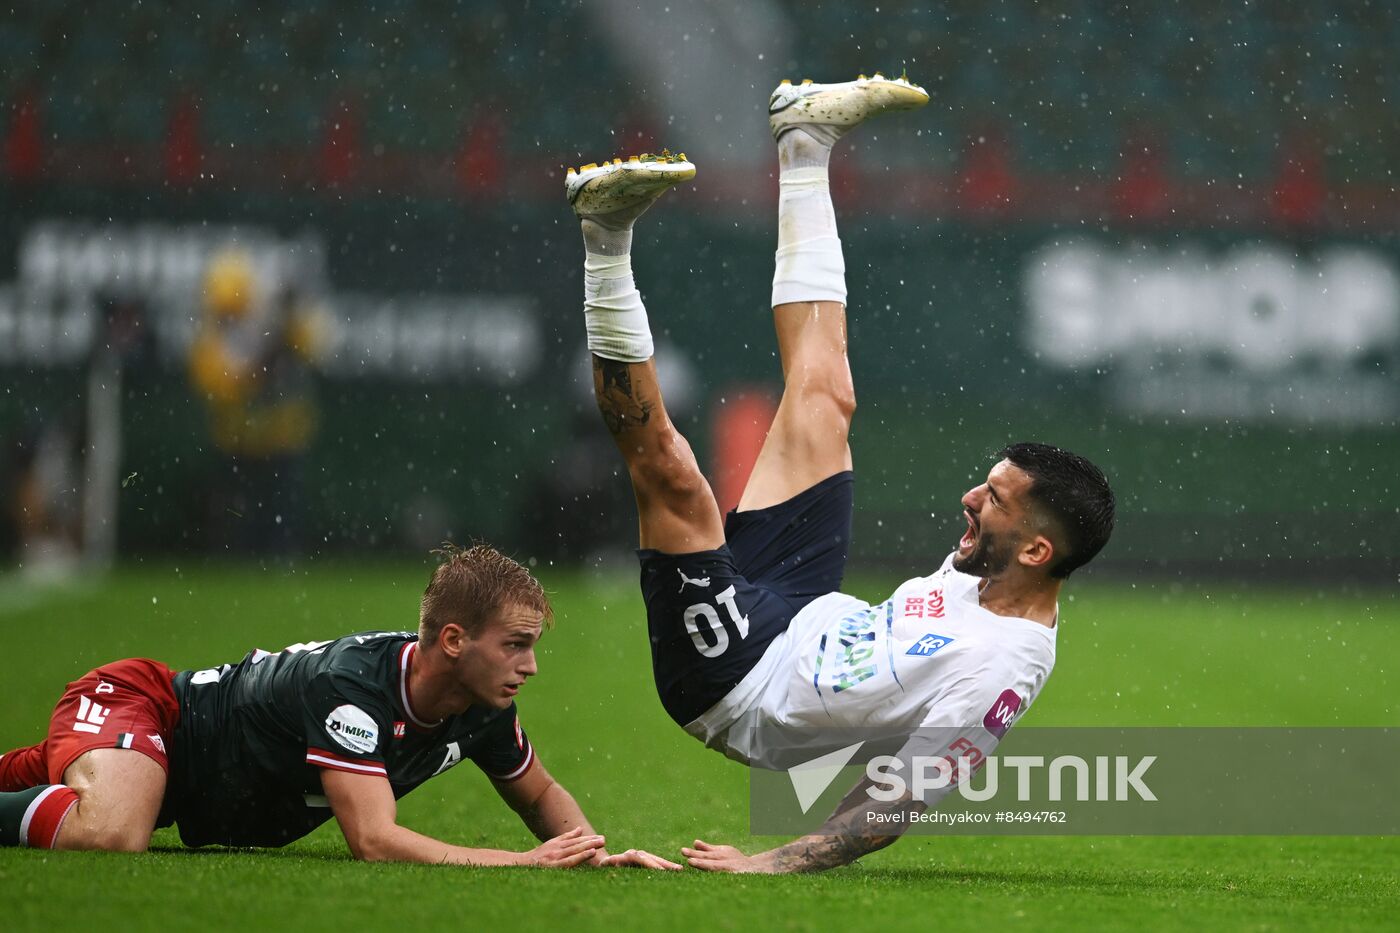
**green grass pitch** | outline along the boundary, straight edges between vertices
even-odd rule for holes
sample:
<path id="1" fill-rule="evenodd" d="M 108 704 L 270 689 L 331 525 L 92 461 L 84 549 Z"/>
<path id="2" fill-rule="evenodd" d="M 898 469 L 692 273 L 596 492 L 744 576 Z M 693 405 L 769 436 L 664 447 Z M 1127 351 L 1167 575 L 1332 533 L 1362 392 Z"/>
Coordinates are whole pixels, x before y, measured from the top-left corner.
<path id="1" fill-rule="evenodd" d="M 1083 929 L 1108 928 L 1352 929 L 1400 925 L 1400 840 L 1391 838 L 929 838 L 908 838 L 852 867 L 815 876 L 743 877 L 608 871 L 477 870 L 354 863 L 333 823 L 300 842 L 278 851 L 182 850 L 173 831 L 158 832 L 151 852 L 138 856 L 0 850 L 0 929 L 10 931 L 167 929 L 372 930 L 562 928 L 771 929 Z M 1045 725 L 1396 725 L 1400 679 L 1400 601 L 1392 590 L 1341 594 L 1302 589 L 1221 588 L 1085 581 L 1068 590 L 1056 672 L 1025 722 Z M 145 654 L 180 668 L 234 661 L 253 646 L 270 648 L 362 630 L 411 628 L 427 570 L 418 566 L 325 565 L 294 574 L 243 569 L 129 568 L 101 581 L 48 594 L 0 584 L 0 746 L 35 742 L 64 683 L 102 661 Z M 651 684 L 639 595 L 629 579 L 543 572 L 558 609 L 558 626 L 541 644 L 540 675 L 521 692 L 522 718 L 549 769 L 572 790 L 613 847 L 643 846 L 668 855 L 698 836 L 752 850 L 775 841 L 748 837 L 746 771 L 688 738 L 664 716 Z M 532 843 L 475 769 L 465 766 L 430 782 L 400 804 L 404 824 L 457 843 L 520 849 Z M 864 578 L 852 590 L 881 598 L 895 580 Z"/>

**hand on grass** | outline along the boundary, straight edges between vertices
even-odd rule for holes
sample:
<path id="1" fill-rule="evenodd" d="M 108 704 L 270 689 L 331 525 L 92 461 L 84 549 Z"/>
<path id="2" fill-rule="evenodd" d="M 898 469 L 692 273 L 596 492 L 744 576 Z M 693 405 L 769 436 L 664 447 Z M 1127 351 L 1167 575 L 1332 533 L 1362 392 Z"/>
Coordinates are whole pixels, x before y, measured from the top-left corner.
<path id="1" fill-rule="evenodd" d="M 590 861 L 594 858 L 596 852 L 605 846 L 605 838 L 601 835 L 584 835 L 582 827 L 577 827 L 567 832 L 548 840 L 522 856 L 522 864 L 536 867 L 557 868 L 571 868 Z"/>
<path id="2" fill-rule="evenodd" d="M 624 852 L 606 856 L 594 864 L 600 867 L 631 867 L 658 870 L 678 871 L 683 869 L 683 866 L 642 850 L 630 849 Z"/>
<path id="3" fill-rule="evenodd" d="M 724 845 L 719 846 L 711 845 L 701 840 L 696 840 L 693 847 L 683 847 L 681 851 L 691 867 L 705 871 L 739 873 L 773 873 L 772 866 L 761 856 L 747 856 L 735 847 Z"/>

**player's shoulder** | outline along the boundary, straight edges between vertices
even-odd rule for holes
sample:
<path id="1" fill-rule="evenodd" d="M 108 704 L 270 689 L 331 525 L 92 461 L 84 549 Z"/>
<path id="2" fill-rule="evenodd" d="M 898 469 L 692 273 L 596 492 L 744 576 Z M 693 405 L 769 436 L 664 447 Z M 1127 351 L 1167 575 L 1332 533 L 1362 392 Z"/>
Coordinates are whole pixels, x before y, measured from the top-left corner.
<path id="1" fill-rule="evenodd" d="M 404 653 L 409 645 L 416 643 L 417 633 L 399 632 L 369 631 L 349 634 L 334 640 L 326 647 L 324 663 L 318 667 L 321 675 L 333 678 L 349 677 L 366 681 L 376 681 L 395 676 L 402 664 Z"/>
<path id="2" fill-rule="evenodd" d="M 964 594 L 971 580 L 974 587 L 976 578 L 971 578 L 952 569 L 949 562 L 945 561 L 943 566 L 931 573 L 907 578 L 895 587 L 886 601 L 895 606 L 897 612 L 901 608 L 913 606 L 921 617 L 926 610 L 934 617 L 942 618 L 947 601 Z"/>
<path id="3" fill-rule="evenodd" d="M 386 722 L 395 717 L 401 691 L 403 648 L 415 634 L 398 632 L 361 632 L 344 636 L 327 643 L 304 662 L 297 665 L 288 672 L 298 683 L 296 690 L 305 702 L 318 709 L 331 706 L 340 714 Z"/>
<path id="4" fill-rule="evenodd" d="M 407 642 L 417 640 L 417 632 L 393 631 L 363 631 L 342 636 L 331 643 L 331 651 L 337 653 L 381 654 L 401 650 Z"/>

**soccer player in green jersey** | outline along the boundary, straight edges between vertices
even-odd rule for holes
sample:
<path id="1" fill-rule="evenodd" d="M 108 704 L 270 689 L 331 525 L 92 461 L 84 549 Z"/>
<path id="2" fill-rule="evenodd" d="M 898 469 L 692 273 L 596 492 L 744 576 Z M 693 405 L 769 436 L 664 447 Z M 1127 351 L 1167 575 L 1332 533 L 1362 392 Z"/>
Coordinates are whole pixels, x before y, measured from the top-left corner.
<path id="1" fill-rule="evenodd" d="M 535 646 L 552 614 L 545 592 L 525 568 L 486 545 L 447 549 L 422 598 L 418 632 L 369 632 L 289 647 L 279 652 L 253 651 L 236 664 L 177 673 L 155 660 L 130 659 L 101 666 L 68 686 L 51 719 L 45 741 L 0 755 L 0 844 L 65 849 L 145 851 L 155 827 L 175 824 L 187 845 L 280 846 L 300 838 L 334 815 L 356 859 L 477 865 L 681 867 L 637 849 L 610 855 L 571 794 L 549 775 L 520 723 L 513 698 L 536 669 Z M 477 765 L 542 844 L 527 852 L 460 847 L 422 835 L 397 823 L 396 800 L 465 758 Z"/>

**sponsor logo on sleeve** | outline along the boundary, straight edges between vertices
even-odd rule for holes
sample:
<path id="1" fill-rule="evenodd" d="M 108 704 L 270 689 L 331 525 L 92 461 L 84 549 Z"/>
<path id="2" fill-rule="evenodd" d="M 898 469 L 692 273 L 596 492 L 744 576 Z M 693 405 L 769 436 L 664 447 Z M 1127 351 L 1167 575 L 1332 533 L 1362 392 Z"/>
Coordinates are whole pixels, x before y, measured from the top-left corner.
<path id="1" fill-rule="evenodd" d="M 525 746 L 525 742 L 523 732 L 518 715 L 517 716 L 514 725 L 514 730 L 516 742 L 519 749 L 523 751 Z"/>
<path id="2" fill-rule="evenodd" d="M 372 717 L 354 705 L 346 704 L 334 709 L 325 721 L 325 727 L 330 737 L 344 748 L 357 753 L 371 753 L 376 750 L 378 739 L 378 727 Z"/>
<path id="3" fill-rule="evenodd" d="M 1002 738 L 1009 729 L 1022 703 L 1021 697 L 1013 690 L 1008 688 L 1002 692 L 984 716 L 983 724 L 986 729 L 998 738 Z"/>
<path id="4" fill-rule="evenodd" d="M 396 721 L 393 725 L 393 737 L 396 739 L 403 739 L 406 734 L 406 722 L 402 721 Z"/>
<path id="5" fill-rule="evenodd" d="M 919 657 L 928 657 L 947 645 L 952 643 L 954 639 L 932 633 L 928 633 L 921 637 L 911 648 L 906 651 L 907 655 Z"/>

